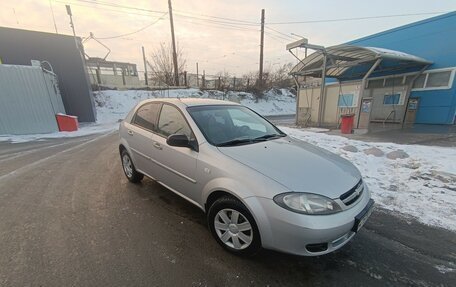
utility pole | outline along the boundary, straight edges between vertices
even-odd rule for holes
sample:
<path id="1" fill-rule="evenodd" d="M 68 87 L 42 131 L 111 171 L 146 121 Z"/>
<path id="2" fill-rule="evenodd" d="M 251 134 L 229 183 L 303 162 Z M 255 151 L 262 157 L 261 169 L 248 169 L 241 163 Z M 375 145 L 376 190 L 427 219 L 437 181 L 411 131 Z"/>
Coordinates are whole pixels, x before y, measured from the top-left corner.
<path id="1" fill-rule="evenodd" d="M 78 45 L 77 37 L 75 31 L 74 25 L 72 17 L 72 13 L 70 5 L 65 5 L 66 7 L 67 14 L 69 15 L 70 19 L 70 25 L 72 29 L 75 43 L 77 50 L 81 53 L 79 53 L 82 60 L 84 63 L 85 59 L 83 49 L 82 50 L 79 44 Z"/>
<path id="2" fill-rule="evenodd" d="M 197 86 L 199 89 L 199 71 L 198 62 L 196 62 L 196 74 Z"/>
<path id="3" fill-rule="evenodd" d="M 142 52 L 144 64 L 144 73 L 145 81 L 145 85 L 148 86 L 147 68 L 147 63 L 146 59 L 144 46 L 142 46 Z"/>
<path id="4" fill-rule="evenodd" d="M 203 70 L 202 81 L 202 87 L 204 90 L 206 85 L 205 80 L 205 70 Z"/>
<path id="5" fill-rule="evenodd" d="M 169 7 L 169 11 L 170 23 L 172 40 L 173 56 L 174 71 L 175 85 L 178 86 L 179 86 L 179 75 L 177 59 L 176 47 L 174 30 L 173 17 L 172 11 L 172 7 L 171 0 L 168 0 Z"/>
<path id="6" fill-rule="evenodd" d="M 53 20 L 54 27 L 56 32 L 57 35 L 58 33 L 58 31 L 55 19 L 55 17 L 52 4 L 52 0 L 49 0 L 49 3 L 52 16 Z"/>
<path id="7" fill-rule="evenodd" d="M 263 8 L 261 11 L 261 28 L 260 47 L 260 53 L 259 72 L 259 87 L 262 88 L 263 84 L 263 58 L 264 40 L 264 31 L 265 15 L 265 11 Z"/>
<path id="8" fill-rule="evenodd" d="M 65 5 L 66 7 L 67 14 L 69 15 L 70 19 L 70 26 L 72 29 L 73 34 L 76 46 L 78 49 L 79 51 L 79 46 L 77 42 L 75 30 L 73 21 L 72 17 L 72 13 L 70 5 Z"/>

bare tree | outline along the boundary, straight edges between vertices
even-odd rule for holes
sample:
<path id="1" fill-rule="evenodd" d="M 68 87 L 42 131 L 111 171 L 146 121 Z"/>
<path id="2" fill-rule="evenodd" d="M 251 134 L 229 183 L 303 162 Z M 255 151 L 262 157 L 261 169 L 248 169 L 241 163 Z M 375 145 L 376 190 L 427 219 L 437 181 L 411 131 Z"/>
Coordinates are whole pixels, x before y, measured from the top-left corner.
<path id="1" fill-rule="evenodd" d="M 243 81 L 245 84 L 245 88 L 248 89 L 254 87 L 256 83 L 256 79 L 258 79 L 258 74 L 260 74 L 256 71 L 251 71 L 243 75 L 242 76 Z"/>
<path id="2" fill-rule="evenodd" d="M 293 85 L 292 78 L 289 74 L 293 66 L 292 62 L 281 66 L 275 70 L 271 71 L 269 74 L 268 84 L 268 88 L 276 87 L 277 88 L 285 88 L 289 87 Z"/>
<path id="3" fill-rule="evenodd" d="M 160 46 L 153 51 L 150 56 L 150 61 L 146 61 L 151 71 L 153 78 L 160 84 L 164 84 L 170 86 L 174 86 L 174 77 L 173 54 L 172 46 L 168 43 L 161 43 Z M 185 65 L 186 65 L 186 60 L 183 54 L 183 49 L 178 46 L 177 49 L 178 69 L 179 75 L 183 74 Z"/>
<path id="4" fill-rule="evenodd" d="M 232 81 L 231 75 L 226 71 L 222 72 L 219 72 L 215 75 L 219 78 L 217 80 L 217 84 L 216 88 L 220 90 L 229 89 L 231 84 L 232 84 L 231 79 Z M 220 82 L 219 80 L 220 78 Z"/>

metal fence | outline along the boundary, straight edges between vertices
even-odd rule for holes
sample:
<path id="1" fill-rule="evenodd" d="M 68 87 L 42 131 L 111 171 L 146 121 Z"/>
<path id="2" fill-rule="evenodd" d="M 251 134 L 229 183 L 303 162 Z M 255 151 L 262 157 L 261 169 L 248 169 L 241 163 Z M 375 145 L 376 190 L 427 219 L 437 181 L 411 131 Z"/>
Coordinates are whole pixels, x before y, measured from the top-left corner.
<path id="1" fill-rule="evenodd" d="M 49 72 L 39 67 L 12 65 L 0 65 L 0 134 L 23 134 L 46 133 L 58 131 L 55 115 L 58 113 L 66 113 L 64 108 L 56 77 L 52 72 Z"/>

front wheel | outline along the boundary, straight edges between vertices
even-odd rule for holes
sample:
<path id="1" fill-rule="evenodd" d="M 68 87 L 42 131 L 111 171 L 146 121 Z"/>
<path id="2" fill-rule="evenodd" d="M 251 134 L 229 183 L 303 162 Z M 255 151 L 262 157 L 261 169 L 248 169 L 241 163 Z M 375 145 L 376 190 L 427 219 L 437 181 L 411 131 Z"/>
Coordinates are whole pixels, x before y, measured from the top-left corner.
<path id="1" fill-rule="evenodd" d="M 261 240 L 258 228 L 253 217 L 244 205 L 236 199 L 229 197 L 222 197 L 215 201 L 210 208 L 208 214 L 208 219 L 209 227 L 213 236 L 220 245 L 227 250 L 235 254 L 242 255 L 255 255 L 261 248 Z"/>
<path id="2" fill-rule="evenodd" d="M 121 157 L 123 170 L 128 180 L 133 183 L 138 183 L 143 179 L 143 175 L 141 173 L 137 172 L 132 161 L 130 156 L 126 150 L 121 151 Z"/>

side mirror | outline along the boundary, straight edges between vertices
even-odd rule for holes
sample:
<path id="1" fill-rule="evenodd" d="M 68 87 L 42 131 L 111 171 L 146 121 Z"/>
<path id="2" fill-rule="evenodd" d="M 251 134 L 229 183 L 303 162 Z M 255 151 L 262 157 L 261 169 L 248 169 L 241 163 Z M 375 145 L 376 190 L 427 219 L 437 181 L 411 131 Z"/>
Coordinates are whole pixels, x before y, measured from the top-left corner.
<path id="1" fill-rule="evenodd" d="M 196 140 L 189 140 L 187 136 L 182 134 L 173 134 L 168 137 L 166 143 L 170 146 L 183 147 L 187 147 L 198 152 L 199 149 Z"/>

